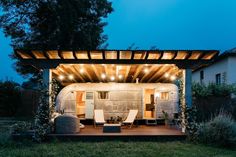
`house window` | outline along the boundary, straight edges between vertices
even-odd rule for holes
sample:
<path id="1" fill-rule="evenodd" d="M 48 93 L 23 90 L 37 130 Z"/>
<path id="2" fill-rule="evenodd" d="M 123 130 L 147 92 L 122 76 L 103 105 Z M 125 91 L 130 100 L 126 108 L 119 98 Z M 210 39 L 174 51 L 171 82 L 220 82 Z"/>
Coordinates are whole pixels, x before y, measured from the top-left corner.
<path id="1" fill-rule="evenodd" d="M 107 91 L 98 91 L 98 99 L 104 100 L 109 99 L 109 92 Z"/>
<path id="2" fill-rule="evenodd" d="M 216 84 L 221 84 L 221 74 L 219 73 L 215 75 L 217 76 L 215 77 L 216 79 Z"/>
<path id="3" fill-rule="evenodd" d="M 203 83 L 204 77 L 204 71 L 202 71 L 204 70 L 200 71 L 200 83 Z"/>
<path id="4" fill-rule="evenodd" d="M 228 73 L 224 72 L 222 74 L 222 83 L 226 83 L 227 81 L 227 74 Z"/>
<path id="5" fill-rule="evenodd" d="M 163 100 L 169 100 L 169 92 L 161 92 L 161 94 L 160 99 Z"/>

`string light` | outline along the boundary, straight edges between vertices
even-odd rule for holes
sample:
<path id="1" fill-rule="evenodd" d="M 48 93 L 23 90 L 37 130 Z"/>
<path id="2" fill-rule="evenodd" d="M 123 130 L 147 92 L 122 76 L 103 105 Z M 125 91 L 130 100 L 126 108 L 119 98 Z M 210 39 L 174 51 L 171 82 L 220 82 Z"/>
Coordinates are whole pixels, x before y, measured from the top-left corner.
<path id="1" fill-rule="evenodd" d="M 113 77 L 112 75 L 110 78 L 111 81 L 114 81 L 115 79 L 114 75 Z"/>
<path id="2" fill-rule="evenodd" d="M 74 78 L 74 76 L 72 74 L 67 77 L 71 80 L 75 79 Z"/>
<path id="3" fill-rule="evenodd" d="M 169 77 L 169 73 L 165 73 L 164 77 L 167 78 Z"/>
<path id="4" fill-rule="evenodd" d="M 59 75 L 59 79 L 62 80 L 64 79 L 64 76 L 63 75 Z"/>
<path id="5" fill-rule="evenodd" d="M 101 78 L 104 79 L 106 78 L 106 76 L 103 72 L 103 74 L 101 74 Z"/>
<path id="6" fill-rule="evenodd" d="M 146 67 L 144 70 L 145 73 L 148 73 L 149 71 L 148 67 L 147 69 Z"/>
<path id="7" fill-rule="evenodd" d="M 80 69 L 80 71 L 79 69 L 80 73 L 84 73 L 84 69 Z"/>
<path id="8" fill-rule="evenodd" d="M 176 79 L 176 76 L 173 75 L 170 77 L 171 81 L 172 81 Z"/>
<path id="9" fill-rule="evenodd" d="M 121 79 L 123 78 L 123 75 L 119 74 L 121 75 L 118 75 L 118 78 Z"/>

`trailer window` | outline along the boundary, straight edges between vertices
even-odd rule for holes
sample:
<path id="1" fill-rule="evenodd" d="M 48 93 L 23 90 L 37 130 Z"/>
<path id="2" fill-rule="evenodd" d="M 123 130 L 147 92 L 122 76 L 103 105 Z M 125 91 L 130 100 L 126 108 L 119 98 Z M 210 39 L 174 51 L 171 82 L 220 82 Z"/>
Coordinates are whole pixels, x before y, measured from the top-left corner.
<path id="1" fill-rule="evenodd" d="M 161 92 L 161 96 L 160 99 L 163 100 L 169 100 L 169 92 Z"/>
<path id="2" fill-rule="evenodd" d="M 107 91 L 98 91 L 98 99 L 100 99 L 104 100 L 109 99 L 109 92 Z"/>

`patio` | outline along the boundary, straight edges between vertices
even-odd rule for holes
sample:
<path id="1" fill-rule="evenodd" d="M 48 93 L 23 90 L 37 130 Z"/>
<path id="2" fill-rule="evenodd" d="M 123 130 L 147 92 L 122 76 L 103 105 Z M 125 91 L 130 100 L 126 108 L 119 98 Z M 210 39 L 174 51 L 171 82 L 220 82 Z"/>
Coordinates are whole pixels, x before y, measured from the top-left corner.
<path id="1" fill-rule="evenodd" d="M 211 63 L 220 52 L 216 50 L 15 50 L 15 55 L 24 62 L 25 65 L 32 66 L 39 70 L 43 70 L 43 79 L 45 86 L 51 92 L 51 83 L 53 78 L 57 79 L 64 87 L 57 97 L 57 111 L 69 114 L 76 115 L 80 118 L 91 120 L 94 118 L 93 113 L 94 109 L 103 109 L 105 114 L 105 119 L 112 117 L 125 117 L 129 110 L 134 109 L 140 110 L 137 119 L 155 119 L 160 118 L 164 114 L 160 111 L 164 111 L 171 116 L 168 118 L 173 118 L 174 113 L 177 113 L 176 105 L 180 101 L 185 107 L 191 107 L 192 103 L 191 92 L 191 77 L 192 71 Z M 78 139 L 85 138 L 87 141 L 89 137 L 94 138 L 112 138 L 116 137 L 128 139 L 127 137 L 132 138 L 144 138 L 177 137 L 186 138 L 181 132 L 185 132 L 185 126 L 182 126 L 181 131 L 174 128 L 159 126 L 148 126 L 140 125 L 131 129 L 122 129 L 121 133 L 103 133 L 102 127 L 96 129 L 91 126 L 87 126 L 78 134 L 64 134 L 60 135 L 56 134 L 50 134 L 49 137 Z M 183 97 L 178 100 L 178 90 L 170 87 L 171 85 L 177 87 L 174 83 L 177 80 L 181 80 L 183 86 L 180 92 Z M 53 103 L 49 97 L 49 104 Z M 154 105 L 155 110 L 149 108 Z M 159 106 L 158 110 L 155 106 Z"/>
<path id="2" fill-rule="evenodd" d="M 119 133 L 103 133 L 103 127 L 101 126 L 94 128 L 93 125 L 85 125 L 85 129 L 80 129 L 80 132 L 77 134 L 52 134 L 48 135 L 50 139 L 57 138 L 55 139 L 68 140 L 86 140 L 84 141 L 93 140 L 97 141 L 110 140 L 114 140 L 114 139 L 127 141 L 128 140 L 146 140 L 150 141 L 155 140 L 182 140 L 186 138 L 185 134 L 181 132 L 181 130 L 173 126 L 157 125 L 153 126 L 141 125 L 135 125 L 131 128 L 127 128 L 122 126 L 121 132 Z"/>

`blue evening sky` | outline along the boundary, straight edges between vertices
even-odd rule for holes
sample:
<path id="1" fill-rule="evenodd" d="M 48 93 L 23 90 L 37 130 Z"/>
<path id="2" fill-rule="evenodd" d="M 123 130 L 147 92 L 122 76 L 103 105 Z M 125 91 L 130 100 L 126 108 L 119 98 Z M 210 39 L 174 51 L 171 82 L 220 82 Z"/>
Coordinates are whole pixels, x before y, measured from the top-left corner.
<path id="1" fill-rule="evenodd" d="M 219 49 L 221 52 L 231 48 L 236 47 L 236 0 L 113 0 L 114 12 L 105 20 L 109 23 L 105 28 L 105 32 L 108 36 L 109 49 L 125 49 L 135 42 L 135 47 L 139 47 L 139 49 L 148 49 L 153 46 L 162 49 Z M 10 40 L 4 37 L 2 31 L 0 31 L 0 80 L 11 79 L 20 83 L 24 81 L 22 77 L 16 74 L 16 73 L 12 67 L 13 61 L 8 56 L 12 51 L 11 47 L 9 46 Z"/>

